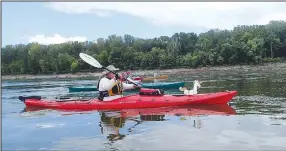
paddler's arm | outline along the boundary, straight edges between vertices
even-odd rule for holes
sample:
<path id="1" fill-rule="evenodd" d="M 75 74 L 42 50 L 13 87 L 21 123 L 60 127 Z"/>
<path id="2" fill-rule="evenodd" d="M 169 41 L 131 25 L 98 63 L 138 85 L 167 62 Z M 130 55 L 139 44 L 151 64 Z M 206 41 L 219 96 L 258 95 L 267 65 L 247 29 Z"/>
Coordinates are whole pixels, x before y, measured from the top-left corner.
<path id="1" fill-rule="evenodd" d="M 132 84 L 122 83 L 123 85 L 123 89 L 126 90 L 132 89 L 136 88 L 136 85 Z"/>

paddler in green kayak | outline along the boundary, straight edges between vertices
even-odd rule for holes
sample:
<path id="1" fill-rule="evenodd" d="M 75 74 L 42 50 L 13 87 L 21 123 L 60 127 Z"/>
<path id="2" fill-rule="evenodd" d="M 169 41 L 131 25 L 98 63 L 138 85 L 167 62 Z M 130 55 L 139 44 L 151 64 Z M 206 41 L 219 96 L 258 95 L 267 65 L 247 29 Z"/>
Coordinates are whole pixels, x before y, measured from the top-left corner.
<path id="1" fill-rule="evenodd" d="M 108 65 L 110 66 L 106 67 L 109 71 L 107 71 L 107 70 L 103 72 L 103 76 L 101 78 L 98 83 L 97 88 L 99 91 L 99 95 L 98 99 L 102 101 L 111 101 L 117 98 L 123 97 L 122 96 L 123 90 L 133 89 L 142 86 L 137 86 L 133 84 L 122 83 L 124 82 L 120 79 L 124 77 L 119 77 L 119 75 L 117 74 L 115 75 L 114 73 L 110 72 L 111 71 L 115 72 L 116 71 L 120 69 L 114 67 L 113 65 Z"/>

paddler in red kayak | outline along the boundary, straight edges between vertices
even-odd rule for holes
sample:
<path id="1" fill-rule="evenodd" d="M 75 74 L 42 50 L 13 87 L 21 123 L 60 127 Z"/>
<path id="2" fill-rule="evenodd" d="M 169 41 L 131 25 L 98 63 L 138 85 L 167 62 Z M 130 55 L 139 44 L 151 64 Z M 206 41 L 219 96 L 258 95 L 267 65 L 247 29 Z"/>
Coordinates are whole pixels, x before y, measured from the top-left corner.
<path id="1" fill-rule="evenodd" d="M 99 81 L 97 86 L 97 90 L 98 88 L 100 94 L 99 95 L 98 99 L 102 101 L 111 101 L 117 98 L 123 97 L 122 96 L 123 89 L 124 90 L 133 89 L 139 87 L 141 87 L 133 84 L 131 84 L 123 83 L 121 78 L 124 78 L 119 76 L 118 74 L 116 75 L 111 72 L 109 72 L 112 71 L 116 71 L 120 69 L 114 67 L 113 65 L 109 65 L 108 67 L 105 67 L 110 70 L 110 71 L 103 71 L 103 76 Z"/>
<path id="2" fill-rule="evenodd" d="M 132 76 L 130 71 L 125 71 L 127 72 L 122 72 L 121 75 L 123 78 L 124 76 L 123 81 L 125 77 L 126 80 L 128 78 L 132 79 Z"/>

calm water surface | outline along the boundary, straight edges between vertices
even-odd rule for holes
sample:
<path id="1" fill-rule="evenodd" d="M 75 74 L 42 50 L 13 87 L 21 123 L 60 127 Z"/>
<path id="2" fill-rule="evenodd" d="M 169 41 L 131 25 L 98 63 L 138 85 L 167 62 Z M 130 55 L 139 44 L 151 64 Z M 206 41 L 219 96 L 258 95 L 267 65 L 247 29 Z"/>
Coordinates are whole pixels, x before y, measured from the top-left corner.
<path id="1" fill-rule="evenodd" d="M 24 104 L 18 100 L 18 95 L 40 95 L 48 98 L 61 95 L 66 96 L 83 96 L 90 97 L 97 96 L 97 92 L 89 93 L 68 93 L 68 86 L 96 83 L 96 80 L 41 80 L 25 82 L 13 81 L 2 81 L 2 149 L 5 150 L 187 150 L 210 149 L 224 150 L 228 149 L 247 150 L 266 150 L 275 149 L 286 150 L 286 71 L 280 71 L 278 72 L 265 72 L 261 73 L 245 72 L 216 72 L 208 73 L 204 72 L 199 75 L 192 75 L 188 74 L 171 76 L 167 81 L 191 81 L 185 84 L 190 87 L 192 86 L 192 80 L 197 79 L 203 81 L 200 93 L 209 92 L 215 92 L 229 90 L 238 90 L 238 95 L 231 101 L 230 106 L 205 106 L 193 108 L 192 107 L 159 109 L 123 112 L 102 112 L 92 111 L 79 113 L 50 110 L 42 110 L 30 111 L 26 109 Z M 165 93 L 181 93 L 177 90 L 170 90 Z M 153 115 L 146 115 L 152 111 Z M 203 113 L 205 115 L 197 115 Z"/>

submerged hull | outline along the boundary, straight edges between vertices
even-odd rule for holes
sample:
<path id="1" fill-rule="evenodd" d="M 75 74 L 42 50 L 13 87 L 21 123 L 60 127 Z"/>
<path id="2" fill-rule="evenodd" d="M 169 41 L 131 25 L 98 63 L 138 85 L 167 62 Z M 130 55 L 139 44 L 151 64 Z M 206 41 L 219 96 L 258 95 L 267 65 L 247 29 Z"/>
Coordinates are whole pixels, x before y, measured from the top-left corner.
<path id="1" fill-rule="evenodd" d="M 157 95 L 159 96 L 141 95 L 137 94 L 126 96 L 116 99 L 112 101 L 99 101 L 98 99 L 76 100 L 78 99 L 60 100 L 47 100 L 39 98 L 31 98 L 21 99 L 25 104 L 26 106 L 30 106 L 48 108 L 56 109 L 73 110 L 92 110 L 97 109 L 95 110 L 126 109 L 152 108 L 167 107 L 179 106 L 190 105 L 195 105 L 218 104 L 227 104 L 237 93 L 237 91 L 229 91 L 225 92 L 209 93 L 194 95 Z"/>

